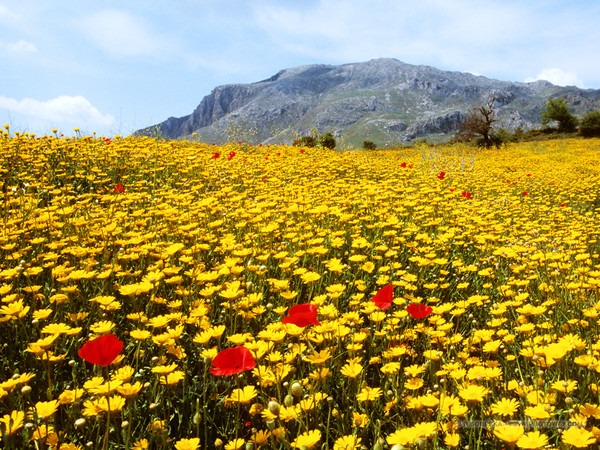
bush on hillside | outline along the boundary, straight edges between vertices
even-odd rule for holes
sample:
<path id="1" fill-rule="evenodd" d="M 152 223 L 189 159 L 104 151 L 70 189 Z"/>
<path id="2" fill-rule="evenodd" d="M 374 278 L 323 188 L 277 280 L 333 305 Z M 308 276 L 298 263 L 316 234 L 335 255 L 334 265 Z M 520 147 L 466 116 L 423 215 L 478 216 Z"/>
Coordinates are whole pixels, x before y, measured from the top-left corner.
<path id="1" fill-rule="evenodd" d="M 327 133 L 319 137 L 318 141 L 321 147 L 323 148 L 334 149 L 336 146 L 336 141 L 334 137 L 331 132 L 327 132 Z"/>
<path id="2" fill-rule="evenodd" d="M 375 150 L 377 147 L 375 143 L 371 141 L 365 140 L 367 141 L 363 141 L 363 149 L 370 150 Z"/>
<path id="3" fill-rule="evenodd" d="M 600 110 L 596 110 L 586 114 L 581 121 L 580 128 L 580 132 L 582 136 L 587 137 L 600 137 Z"/>

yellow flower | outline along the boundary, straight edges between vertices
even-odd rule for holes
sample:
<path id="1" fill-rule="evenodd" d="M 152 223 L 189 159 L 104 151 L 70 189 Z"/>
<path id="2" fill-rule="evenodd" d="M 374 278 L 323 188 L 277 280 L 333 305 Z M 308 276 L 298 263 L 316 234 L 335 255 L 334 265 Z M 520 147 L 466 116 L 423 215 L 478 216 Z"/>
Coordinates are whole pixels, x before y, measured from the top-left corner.
<path id="1" fill-rule="evenodd" d="M 244 439 L 239 438 L 233 440 L 229 442 L 225 445 L 225 450 L 238 450 L 242 448 L 245 444 L 245 443 Z"/>
<path id="2" fill-rule="evenodd" d="M 304 284 L 308 284 L 315 281 L 319 280 L 321 277 L 320 273 L 308 271 L 310 272 L 306 272 L 301 275 L 301 278 Z"/>
<path id="3" fill-rule="evenodd" d="M 517 442 L 518 447 L 525 449 L 538 449 L 544 447 L 548 444 L 548 437 L 538 431 L 534 431 L 524 434 Z"/>
<path id="4" fill-rule="evenodd" d="M 540 404 L 533 406 L 526 407 L 524 412 L 526 416 L 536 420 L 540 420 L 549 419 L 553 415 L 555 407 L 544 403 L 540 403 Z"/>
<path id="5" fill-rule="evenodd" d="M 132 450 L 144 450 L 149 448 L 149 443 L 147 439 L 142 439 L 137 441 L 133 444 Z"/>
<path id="6" fill-rule="evenodd" d="M 253 433 L 251 439 L 250 437 L 250 442 L 260 446 L 261 445 L 265 443 L 271 435 L 270 431 L 258 430 L 257 432 Z"/>
<path id="7" fill-rule="evenodd" d="M 510 416 L 514 415 L 517 411 L 519 407 L 519 402 L 514 399 L 510 399 L 504 398 L 491 405 L 491 410 L 493 414 L 504 416 Z"/>
<path id="8" fill-rule="evenodd" d="M 100 321 L 95 323 L 90 326 L 90 331 L 91 331 L 96 334 L 105 334 L 110 333 L 115 326 L 113 322 L 106 320 L 102 321 Z"/>
<path id="9" fill-rule="evenodd" d="M 421 378 L 410 378 L 405 382 L 404 387 L 407 389 L 412 390 L 416 390 L 420 388 L 424 385 L 424 380 Z"/>
<path id="10" fill-rule="evenodd" d="M 373 262 L 369 261 L 367 261 L 361 266 L 361 270 L 362 270 L 368 273 L 372 273 L 375 268 L 375 264 Z"/>
<path id="11" fill-rule="evenodd" d="M 82 398 L 84 394 L 84 389 L 76 389 L 72 390 L 66 390 L 62 392 L 59 396 L 58 400 L 60 404 L 70 404 Z"/>
<path id="12" fill-rule="evenodd" d="M 380 388 L 372 388 L 368 386 L 366 386 L 361 389 L 361 391 L 357 394 L 356 398 L 360 401 L 373 401 L 379 398 L 382 394 L 382 392 Z"/>
<path id="13" fill-rule="evenodd" d="M 234 403 L 238 403 L 247 404 L 258 395 L 255 386 L 246 386 L 242 389 L 235 389 L 232 393 L 228 398 L 228 400 Z"/>
<path id="14" fill-rule="evenodd" d="M 313 354 L 305 357 L 305 360 L 312 364 L 319 365 L 325 363 L 331 356 L 329 349 L 325 349 L 321 351 L 313 353 Z"/>
<path id="15" fill-rule="evenodd" d="M 575 380 L 570 380 L 562 381 L 564 380 L 559 380 L 553 383 L 552 383 L 551 387 L 560 392 L 565 393 L 569 393 L 574 391 L 577 390 L 577 385 L 579 383 Z"/>
<path id="16" fill-rule="evenodd" d="M 353 411 L 352 416 L 352 420 L 353 426 L 363 428 L 367 426 L 369 422 L 369 420 L 366 414 L 361 414 L 355 411 Z"/>
<path id="17" fill-rule="evenodd" d="M 503 424 L 496 426 L 493 430 L 493 434 L 499 439 L 508 444 L 514 445 L 524 434 L 524 429 L 522 425 L 518 424 Z"/>
<path id="18" fill-rule="evenodd" d="M 166 375 L 173 372 L 174 371 L 178 368 L 177 363 L 173 363 L 169 365 L 162 365 L 156 366 L 151 369 L 152 372 L 161 375 Z"/>
<path id="19" fill-rule="evenodd" d="M 40 419 L 45 420 L 53 416 L 56 412 L 58 408 L 59 404 L 59 400 L 52 400 L 54 401 L 40 402 L 35 403 L 35 410 L 37 415 Z"/>
<path id="20" fill-rule="evenodd" d="M 175 449 L 180 450 L 197 450 L 199 447 L 200 443 L 200 439 L 199 438 L 195 438 L 185 439 L 186 438 L 178 440 L 175 444 Z"/>
<path id="21" fill-rule="evenodd" d="M 593 433 L 585 429 L 573 426 L 562 432 L 561 437 L 561 441 L 564 443 L 577 448 L 587 448 L 596 442 L 596 438 Z"/>
<path id="22" fill-rule="evenodd" d="M 447 446 L 451 448 L 458 447 L 460 443 L 460 435 L 457 433 L 447 433 L 444 438 L 444 442 Z"/>
<path id="23" fill-rule="evenodd" d="M 301 449 L 304 447 L 311 449 L 316 445 L 317 445 L 321 438 L 321 434 L 320 430 L 312 430 L 298 436 L 291 444 L 292 448 L 297 448 Z"/>
<path id="24" fill-rule="evenodd" d="M 20 410 L 15 410 L 8 414 L 4 415 L 0 420 L 0 430 L 7 435 L 11 435 L 20 429 L 23 425 L 24 420 L 25 416 L 24 412 Z"/>
<path id="25" fill-rule="evenodd" d="M 360 358 L 358 358 L 358 361 L 354 360 L 351 360 L 340 369 L 341 374 L 349 378 L 355 378 L 363 371 L 363 367 L 360 363 Z"/>
<path id="26" fill-rule="evenodd" d="M 31 307 L 22 305 L 24 300 L 20 299 L 5 306 L 0 307 L 0 313 L 5 315 L 6 318 L 15 320 L 23 318 L 27 314 Z"/>
<path id="27" fill-rule="evenodd" d="M 172 385 L 174 385 L 178 383 L 185 378 L 185 372 L 177 370 L 164 376 L 161 376 L 160 381 L 161 384 Z"/>
<path id="28" fill-rule="evenodd" d="M 353 450 L 361 448 L 361 438 L 353 435 L 347 435 L 337 439 L 334 444 L 334 450 Z"/>
<path id="29" fill-rule="evenodd" d="M 483 401 L 484 397 L 489 393 L 489 388 L 483 386 L 471 384 L 465 386 L 459 387 L 459 396 L 468 402 L 479 402 Z"/>
<path id="30" fill-rule="evenodd" d="M 133 397 L 139 393 L 143 386 L 140 381 L 136 382 L 132 384 L 129 383 L 125 383 L 121 386 L 116 389 L 121 395 L 127 398 L 132 397 Z"/>
<path id="31" fill-rule="evenodd" d="M 404 373 L 409 376 L 412 377 L 416 377 L 425 372 L 425 367 L 421 365 L 418 365 L 414 364 L 410 366 L 409 366 L 404 369 Z"/>

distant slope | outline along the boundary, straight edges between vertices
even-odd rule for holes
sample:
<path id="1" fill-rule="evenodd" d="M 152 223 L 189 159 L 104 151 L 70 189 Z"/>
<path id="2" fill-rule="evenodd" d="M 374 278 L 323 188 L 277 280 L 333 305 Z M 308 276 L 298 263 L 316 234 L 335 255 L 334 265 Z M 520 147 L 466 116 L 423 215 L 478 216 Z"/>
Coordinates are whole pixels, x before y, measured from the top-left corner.
<path id="1" fill-rule="evenodd" d="M 203 99 L 192 114 L 178 118 L 171 117 L 159 124 L 137 131 L 136 134 L 155 134 L 158 128 L 163 137 L 175 139 L 195 135 L 202 141 L 219 143 L 240 140 L 250 143 L 271 142 L 290 143 L 298 136 L 307 135 L 314 126 L 321 133 L 332 131 L 342 145 L 353 147 L 360 146 L 363 140 L 373 140 L 379 147 L 426 137 L 432 139 L 447 138 L 455 132 L 471 107 L 481 105 L 492 96 L 497 97 L 497 126 L 512 130 L 520 126 L 525 130 L 540 127 L 540 112 L 547 99 L 553 97 L 564 97 L 573 113 L 581 115 L 591 110 L 600 109 L 600 90 L 585 90 L 574 87 L 560 87 L 543 80 L 530 83 L 499 81 L 467 73 L 443 71 L 432 67 L 407 64 L 394 59 L 377 59 L 366 62 L 341 65 L 308 65 L 283 70 L 266 80 L 251 84 L 231 84 L 217 87 Z"/>

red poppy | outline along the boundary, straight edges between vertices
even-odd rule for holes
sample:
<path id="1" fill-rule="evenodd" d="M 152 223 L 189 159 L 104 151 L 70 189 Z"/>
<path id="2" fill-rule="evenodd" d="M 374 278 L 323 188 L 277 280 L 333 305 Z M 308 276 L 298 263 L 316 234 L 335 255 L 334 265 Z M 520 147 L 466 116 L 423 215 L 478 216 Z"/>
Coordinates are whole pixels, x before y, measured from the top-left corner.
<path id="1" fill-rule="evenodd" d="M 393 295 L 393 285 L 390 284 L 380 289 L 376 294 L 371 300 L 371 301 L 375 303 L 377 307 L 383 310 L 388 309 L 392 305 Z"/>
<path id="2" fill-rule="evenodd" d="M 114 188 L 114 192 L 121 193 L 125 192 L 124 191 L 124 188 L 122 184 L 116 184 Z"/>
<path id="3" fill-rule="evenodd" d="M 301 148 L 300 153 L 305 153 L 305 151 L 306 150 L 302 149 Z"/>
<path id="4" fill-rule="evenodd" d="M 472 197 L 472 194 L 468 192 L 464 191 L 461 193 L 461 197 L 462 196 L 468 199 Z"/>
<path id="5" fill-rule="evenodd" d="M 525 191 L 523 192 L 522 193 L 523 197 L 524 196 L 528 195 L 528 193 L 529 192 Z"/>
<path id="6" fill-rule="evenodd" d="M 438 176 L 437 174 L 437 178 L 441 180 L 445 180 L 444 179 L 446 175 L 446 173 L 442 171 Z"/>
<path id="7" fill-rule="evenodd" d="M 409 305 L 408 304 L 407 309 L 408 313 L 415 319 L 421 319 L 426 317 L 430 315 L 433 311 L 431 307 L 418 303 L 413 303 Z"/>
<path id="8" fill-rule="evenodd" d="M 228 155 L 228 160 L 232 160 L 235 157 L 236 153 L 234 152 L 230 152 L 229 157 Z"/>
<path id="9" fill-rule="evenodd" d="M 79 349 L 78 353 L 81 358 L 95 365 L 106 366 L 112 363 L 121 352 L 123 348 L 123 342 L 118 339 L 114 334 L 110 334 L 106 335 L 103 335 L 87 342 Z"/>
<path id="10" fill-rule="evenodd" d="M 299 327 L 305 327 L 310 324 L 315 325 L 320 325 L 320 322 L 317 321 L 317 306 L 313 304 L 309 303 L 305 303 L 292 306 L 288 312 L 287 316 L 283 318 L 282 323 L 286 324 L 291 323 Z"/>
<path id="11" fill-rule="evenodd" d="M 406 162 L 402 162 L 400 165 L 401 168 L 405 168 L 407 167 L 407 163 Z"/>
<path id="12" fill-rule="evenodd" d="M 221 153 L 217 152 L 213 154 L 211 158 L 211 159 L 215 159 L 219 158 L 220 154 Z"/>
<path id="13" fill-rule="evenodd" d="M 239 347 L 228 348 L 218 353 L 212 361 L 212 367 L 209 369 L 211 373 L 218 376 L 225 375 L 229 376 L 238 373 L 255 368 L 256 364 L 252 354 L 245 346 L 237 346 Z"/>

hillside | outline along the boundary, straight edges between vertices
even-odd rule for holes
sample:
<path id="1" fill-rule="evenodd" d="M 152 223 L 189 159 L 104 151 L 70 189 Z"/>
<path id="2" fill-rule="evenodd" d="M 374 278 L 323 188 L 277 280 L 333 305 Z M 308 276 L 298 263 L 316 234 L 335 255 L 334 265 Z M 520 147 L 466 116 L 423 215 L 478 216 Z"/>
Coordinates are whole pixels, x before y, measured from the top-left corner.
<path id="1" fill-rule="evenodd" d="M 540 112 L 547 98 L 564 96 L 573 114 L 580 115 L 600 107 L 600 90 L 556 86 L 546 81 L 528 83 L 501 81 L 466 73 L 445 71 L 427 66 L 407 64 L 394 59 L 377 59 L 366 62 L 340 65 L 308 65 L 283 70 L 268 79 L 250 84 L 232 84 L 217 87 L 202 99 L 198 107 L 189 115 L 177 118 L 171 117 L 161 123 L 136 131 L 137 135 L 153 135 L 159 129 L 162 136 L 172 139 L 190 137 L 194 132 L 200 141 L 221 143 L 240 139 L 250 143 L 289 143 L 299 136 L 309 134 L 312 127 L 323 133 L 331 130 L 342 146 L 355 147 L 367 138 L 382 146 L 405 142 L 424 137 L 434 140 L 444 139 L 454 134 L 471 107 L 480 105 L 493 95 L 496 99 L 498 126 L 511 130 L 519 127 L 526 130 L 540 127 Z"/>

